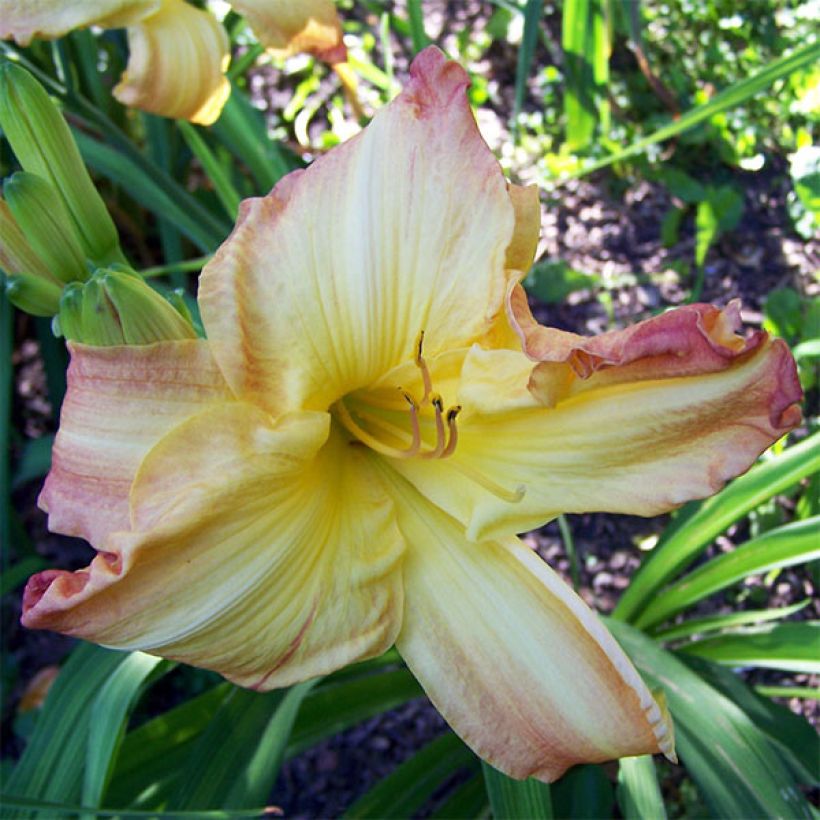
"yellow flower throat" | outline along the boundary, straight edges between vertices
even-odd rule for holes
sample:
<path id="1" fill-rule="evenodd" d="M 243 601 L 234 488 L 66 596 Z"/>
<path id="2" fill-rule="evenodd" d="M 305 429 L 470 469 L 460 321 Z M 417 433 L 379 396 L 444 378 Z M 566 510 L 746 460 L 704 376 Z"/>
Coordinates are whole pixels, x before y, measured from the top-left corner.
<path id="1" fill-rule="evenodd" d="M 365 393 L 358 397 L 354 394 L 337 402 L 335 406 L 336 415 L 339 421 L 354 438 L 379 453 L 392 458 L 405 459 L 413 458 L 430 459 L 447 458 L 454 453 L 458 440 L 457 417 L 461 409 L 461 405 L 453 405 L 445 411 L 442 397 L 433 390 L 432 379 L 422 353 L 423 347 L 424 331 L 420 332 L 415 346 L 416 352 L 414 361 L 421 374 L 424 390 L 423 396 L 417 401 L 410 392 L 401 387 L 396 389 L 410 410 L 403 411 L 405 416 L 409 414 L 409 429 L 396 423 L 395 403 L 381 399 L 373 393 Z M 422 418 L 429 419 L 431 409 L 435 440 L 433 444 L 425 444 L 422 434 Z M 376 429 L 378 433 L 370 432 L 365 426 Z"/>
<path id="2" fill-rule="evenodd" d="M 446 408 L 441 395 L 434 391 L 430 371 L 422 354 L 424 335 L 423 330 L 416 341 L 414 363 L 421 376 L 423 394 L 418 401 L 411 392 L 400 386 L 359 391 L 349 394 L 336 402 L 332 409 L 333 415 L 353 439 L 380 454 L 395 459 L 446 459 L 454 454 L 459 441 L 457 419 L 462 409 L 458 404 Z M 497 497 L 512 503 L 520 501 L 524 494 L 523 486 L 511 491 L 499 485 L 465 459 L 459 458 L 450 462 L 456 470 Z"/>

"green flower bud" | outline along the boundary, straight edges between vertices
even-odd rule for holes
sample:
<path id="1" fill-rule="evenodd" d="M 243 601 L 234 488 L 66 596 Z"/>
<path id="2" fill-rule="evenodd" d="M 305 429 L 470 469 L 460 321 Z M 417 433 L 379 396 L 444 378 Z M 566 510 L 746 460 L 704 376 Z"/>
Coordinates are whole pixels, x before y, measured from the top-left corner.
<path id="1" fill-rule="evenodd" d="M 56 320 L 52 325 L 56 335 L 61 335 L 70 341 L 86 341 L 83 337 L 82 320 L 83 285 L 75 282 L 67 285 L 63 290 Z"/>
<path id="2" fill-rule="evenodd" d="M 154 290 L 135 271 L 105 269 L 97 271 L 85 285 L 72 284 L 66 287 L 60 304 L 59 325 L 62 333 L 67 339 L 97 346 L 108 346 L 125 344 L 143 345 L 165 340 L 196 338 L 193 327 L 173 306 Z"/>
<path id="3" fill-rule="evenodd" d="M 52 185 L 72 223 L 84 253 L 100 266 L 123 260 L 116 228 L 89 176 L 67 123 L 42 86 L 23 68 L 5 60 L 0 66 L 0 125 L 23 169 L 44 179 Z"/>
<path id="4" fill-rule="evenodd" d="M 87 279 L 88 274 L 84 253 L 75 235 L 71 221 L 53 187 L 44 179 L 31 173 L 17 172 L 5 182 L 3 192 L 12 214 L 29 244 L 53 276 L 64 282 Z"/>
<path id="5" fill-rule="evenodd" d="M 107 296 L 116 308 L 121 324 L 125 343 L 137 345 L 149 344 L 160 340 L 196 338 L 196 334 L 190 322 L 183 317 L 174 306 L 136 274 L 117 271 L 109 271 L 100 274 L 100 280 L 105 289 Z"/>
<path id="6" fill-rule="evenodd" d="M 24 273 L 38 277 L 59 286 L 61 285 L 58 279 L 51 274 L 45 264 L 35 252 L 25 237 L 6 202 L 0 198 L 0 268 L 10 275 Z"/>
<path id="7" fill-rule="evenodd" d="M 10 302 L 20 309 L 32 315 L 46 317 L 53 316 L 59 311 L 61 292 L 61 287 L 39 276 L 21 273 L 7 277 L 6 283 L 6 293 Z"/>

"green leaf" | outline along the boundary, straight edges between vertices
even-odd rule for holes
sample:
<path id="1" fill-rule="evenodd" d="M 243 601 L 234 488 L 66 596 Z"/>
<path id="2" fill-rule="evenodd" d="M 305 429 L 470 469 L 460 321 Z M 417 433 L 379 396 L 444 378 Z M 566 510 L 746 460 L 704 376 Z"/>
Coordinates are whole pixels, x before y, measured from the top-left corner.
<path id="1" fill-rule="evenodd" d="M 89 739 L 92 708 L 101 688 L 129 655 L 82 643 L 74 650 L 49 691 L 33 735 L 16 767 L 4 785 L 7 791 L 20 797 L 27 797 L 45 801 L 74 802 L 79 801 Z"/>
<path id="2" fill-rule="evenodd" d="M 230 231 L 230 225 L 218 219 L 205 209 L 181 186 L 173 198 L 125 154 L 75 129 L 74 135 L 83 157 L 90 166 L 115 183 L 123 186 L 131 197 L 157 215 L 161 215 L 175 226 L 204 252 L 211 252 L 225 239 Z"/>
<path id="3" fill-rule="evenodd" d="M 588 764 L 575 766 L 568 771 L 550 787 L 554 814 L 557 817 L 570 817 L 579 820 L 596 820 L 602 817 L 611 817 L 614 805 L 614 794 L 611 782 L 600 765 Z"/>
<path id="4" fill-rule="evenodd" d="M 197 158 L 211 183 L 227 215 L 231 220 L 235 220 L 237 216 L 241 197 L 234 187 L 229 176 L 212 151 L 200 132 L 191 123 L 181 120 L 177 122 L 177 127 L 182 135 L 191 151 Z"/>
<path id="5" fill-rule="evenodd" d="M 259 193 L 264 194 L 268 193 L 280 178 L 301 165 L 300 161 L 283 150 L 279 143 L 271 139 L 268 133 L 262 113 L 254 108 L 244 94 L 235 86 L 218 120 L 210 127 L 210 131 L 231 151 L 238 161 L 248 166 L 259 188 Z"/>
<path id="6" fill-rule="evenodd" d="M 721 233 L 734 229 L 739 221 L 743 210 L 743 198 L 730 184 L 716 188 L 710 186 L 706 191 L 706 198 L 698 203 L 695 222 L 696 234 L 695 261 L 698 266 L 702 267 L 705 261 L 708 250 Z"/>
<path id="7" fill-rule="evenodd" d="M 799 293 L 790 287 L 773 289 L 766 297 L 764 304 L 764 329 L 785 339 L 792 342 L 800 338 L 803 321 L 803 302 Z"/>
<path id="8" fill-rule="evenodd" d="M 562 302 L 571 292 L 597 287 L 603 283 L 599 276 L 580 272 L 570 267 L 566 261 L 559 259 L 549 259 L 537 263 L 531 270 L 523 282 L 525 288 L 531 295 L 548 304 L 556 304 Z"/>
<path id="9" fill-rule="evenodd" d="M 780 455 L 763 461 L 725 487 L 720 493 L 695 506 L 685 507 L 671 527 L 667 528 L 658 544 L 633 578 L 616 607 L 614 615 L 623 620 L 632 621 L 653 601 L 656 591 L 671 577 L 694 561 L 713 540 L 733 523 L 769 498 L 783 492 L 804 478 L 820 469 L 820 433 L 816 433 L 793 446 L 786 448 Z"/>
<path id="10" fill-rule="evenodd" d="M 564 94 L 564 110 L 567 122 L 566 143 L 572 152 L 585 147 L 590 143 L 599 119 L 605 126 L 609 108 L 605 96 L 609 78 L 609 54 L 610 48 L 608 27 L 604 14 L 604 0 L 565 0 L 563 7 L 562 30 L 562 44 L 564 51 L 564 74 L 566 80 Z"/>
<path id="11" fill-rule="evenodd" d="M 543 0 L 527 0 L 524 10 L 524 24 L 521 44 L 518 51 L 516 69 L 513 113 L 512 115 L 513 123 L 517 124 L 518 117 L 523 108 L 525 98 L 538 36 L 539 29 L 544 12 Z"/>
<path id="12" fill-rule="evenodd" d="M 27 440 L 24 447 L 19 461 L 12 477 L 11 489 L 16 489 L 33 480 L 43 477 L 49 470 L 51 466 L 51 452 L 54 440 L 54 434 L 47 434 L 39 438 Z"/>
<path id="13" fill-rule="evenodd" d="M 507 776 L 482 760 L 482 768 L 486 791 L 495 820 L 535 820 L 539 818 L 553 818 L 553 811 L 550 786 L 534 779 L 516 780 Z"/>
<path id="14" fill-rule="evenodd" d="M 743 544 L 731 552 L 721 554 L 664 589 L 663 594 L 655 597 L 634 621 L 636 626 L 646 629 L 669 618 L 683 609 L 751 574 L 763 573 L 771 569 L 807 562 L 820 556 L 820 540 L 819 536 L 820 516 L 781 526 Z"/>
<path id="15" fill-rule="evenodd" d="M 455 789 L 446 800 L 431 816 L 439 820 L 453 820 L 453 818 L 481 818 L 489 816 L 489 808 L 484 780 L 481 774 L 477 773 L 464 783 Z"/>
<path id="16" fill-rule="evenodd" d="M 666 812 L 657 777 L 657 772 L 652 756 L 646 756 L 622 758 L 619 763 L 617 794 L 618 805 L 625 820 L 641 820 L 646 817 L 654 820 L 666 820 Z"/>
<path id="17" fill-rule="evenodd" d="M 229 808 L 245 808 L 265 801 L 273 788 L 285 751 L 296 714 L 304 697 L 314 685 L 314 680 L 285 689 L 262 694 L 235 688 L 214 715 L 192 750 L 177 787 L 168 804 L 171 809 L 193 809 L 219 805 Z"/>
<path id="18" fill-rule="evenodd" d="M 166 662 L 158 669 L 161 659 L 141 652 L 134 652 L 129 654 L 109 677 L 101 688 L 91 707 L 88 743 L 81 798 L 84 805 L 98 807 L 113 767 L 113 763 L 122 740 L 129 715 L 137 699 L 148 683 L 149 678 L 157 679 L 156 671 L 163 675 L 174 666 Z"/>
<path id="19" fill-rule="evenodd" d="M 762 667 L 814 674 L 820 673 L 820 620 L 782 623 L 746 629 L 742 632 L 724 634 L 687 643 L 677 647 L 677 651 L 696 655 L 732 667 Z"/>
<path id="20" fill-rule="evenodd" d="M 414 54 L 418 53 L 430 44 L 430 40 L 426 33 L 424 25 L 424 18 L 421 0 L 407 0 L 407 8 Z"/>
<path id="21" fill-rule="evenodd" d="M 696 204 L 705 199 L 707 195 L 706 188 L 699 182 L 684 171 L 678 168 L 663 166 L 658 174 L 658 178 L 668 189 L 672 195 L 689 204 Z"/>
<path id="22" fill-rule="evenodd" d="M 764 732 L 777 746 L 782 757 L 804 784 L 812 786 L 820 784 L 820 737 L 814 728 L 805 718 L 753 691 L 733 671 L 713 662 L 694 656 L 681 656 L 684 663 L 743 710 L 760 730 Z M 790 697 L 788 693 L 777 696 Z M 794 693 L 794 687 L 789 690 Z"/>
<path id="23" fill-rule="evenodd" d="M 84 815 L 94 818 L 117 818 L 117 820 L 129 820 L 129 818 L 147 818 L 154 820 L 159 816 L 155 809 L 146 811 L 114 809 L 103 810 L 71 803 L 50 801 L 3 793 L 0 797 L 0 810 L 8 808 L 24 809 L 41 813 L 42 820 L 47 820 Z M 259 818 L 267 815 L 267 806 L 262 806 L 251 809 L 225 811 L 219 810 L 173 811 L 162 810 L 161 818 L 191 818 L 195 820 L 231 820 L 237 818 Z M 3 817 L 12 816 L 4 812 Z"/>
<path id="24" fill-rule="evenodd" d="M 724 89 L 705 103 L 692 109 L 646 137 L 639 139 L 630 146 L 607 157 L 587 164 L 569 176 L 580 177 L 643 152 L 651 145 L 673 138 L 721 113 L 741 104 L 778 80 L 815 63 L 820 59 L 820 43 L 815 42 L 808 45 L 774 61 L 753 75 L 737 82 Z"/>
<path id="25" fill-rule="evenodd" d="M 104 801 L 106 806 L 122 806 L 135 804 L 140 795 L 148 795 L 158 802 L 169 793 L 171 784 L 178 778 L 197 738 L 205 729 L 233 688 L 230 683 L 222 683 L 158 716 L 127 733 L 121 747 Z"/>
<path id="26" fill-rule="evenodd" d="M 782 759 L 779 751 L 741 708 L 690 669 L 680 660 L 635 628 L 610 618 L 607 625 L 651 686 L 662 686 L 675 722 L 679 755 L 702 795 L 717 816 L 731 818 L 770 817 L 811 818 L 811 810 L 791 772 Z"/>
<path id="27" fill-rule="evenodd" d="M 344 814 L 344 818 L 410 818 L 441 785 L 460 769 L 478 769 L 478 760 L 455 734 L 448 732 L 427 745 L 398 767 L 354 803 Z"/>
<path id="28" fill-rule="evenodd" d="M 661 242 L 666 247 L 673 247 L 679 240 L 680 224 L 686 210 L 673 205 L 665 214 L 662 220 L 661 227 Z"/>
<path id="29" fill-rule="evenodd" d="M 654 628 L 649 630 L 654 637 L 660 640 L 669 641 L 698 634 L 773 620 L 781 620 L 806 607 L 811 602 L 808 598 L 789 606 L 763 610 L 748 610 L 687 620 L 664 628 Z"/>
<path id="30" fill-rule="evenodd" d="M 322 740 L 370 717 L 424 695 L 423 690 L 409 670 L 402 668 L 322 686 L 313 691 L 305 700 L 295 723 L 287 750 L 287 757 L 292 756 Z"/>
<path id="31" fill-rule="evenodd" d="M 0 596 L 5 595 L 19 587 L 33 574 L 47 568 L 47 562 L 38 556 L 28 556 L 2 572 L 0 579 Z"/>

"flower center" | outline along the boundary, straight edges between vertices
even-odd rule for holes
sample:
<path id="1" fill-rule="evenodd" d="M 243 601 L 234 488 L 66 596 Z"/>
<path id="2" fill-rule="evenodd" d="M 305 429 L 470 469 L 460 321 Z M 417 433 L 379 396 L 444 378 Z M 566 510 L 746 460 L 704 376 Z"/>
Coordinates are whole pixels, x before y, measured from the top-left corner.
<path id="1" fill-rule="evenodd" d="M 424 393 L 419 400 L 409 391 L 399 386 L 388 392 L 384 389 L 353 393 L 339 400 L 334 406 L 335 414 L 339 421 L 353 437 L 375 451 L 392 458 L 405 459 L 413 458 L 430 459 L 446 458 L 452 455 L 458 443 L 457 417 L 462 408 L 457 404 L 446 409 L 442 398 L 433 388 L 430 372 L 423 356 L 424 331 L 417 338 L 414 363 L 420 372 Z"/>
<path id="2" fill-rule="evenodd" d="M 446 408 L 441 395 L 434 390 L 431 374 L 423 355 L 424 332 L 422 330 L 415 345 L 414 371 L 406 367 L 400 368 L 406 379 L 411 371 L 413 381 L 417 383 L 416 394 L 400 385 L 385 385 L 348 394 L 333 405 L 331 411 L 336 419 L 356 441 L 385 456 L 396 459 L 445 459 L 453 455 L 458 444 L 457 418 L 462 408 L 457 403 Z M 513 490 L 500 486 L 481 470 L 472 465 L 468 459 L 455 459 L 449 463 L 468 479 L 500 498 L 511 503 L 519 502 L 525 493 L 521 486 Z"/>

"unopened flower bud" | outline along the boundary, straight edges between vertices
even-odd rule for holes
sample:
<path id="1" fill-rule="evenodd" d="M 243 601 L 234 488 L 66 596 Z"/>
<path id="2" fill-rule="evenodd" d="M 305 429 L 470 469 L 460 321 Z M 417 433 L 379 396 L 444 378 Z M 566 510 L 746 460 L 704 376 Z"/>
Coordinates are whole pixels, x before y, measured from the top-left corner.
<path id="1" fill-rule="evenodd" d="M 17 172 L 5 182 L 3 192 L 8 205 L 20 229 L 31 247 L 53 276 L 64 282 L 87 279 L 88 274 L 84 253 L 75 234 L 73 226 L 63 204 L 53 186 L 44 179 L 32 173 Z"/>
<path id="2" fill-rule="evenodd" d="M 53 316 L 59 311 L 61 292 L 61 287 L 48 280 L 38 276 L 20 273 L 7 277 L 6 282 L 6 293 L 10 302 L 20 309 L 32 315 L 46 317 Z"/>
<path id="3" fill-rule="evenodd" d="M 6 274 L 10 275 L 23 273 L 39 277 L 56 285 L 61 284 L 57 278 L 53 276 L 27 240 L 6 202 L 0 197 L 0 267 Z"/>
<path id="4" fill-rule="evenodd" d="M 0 125 L 23 169 L 42 178 L 51 184 L 72 224 L 85 256 L 89 257 L 99 266 L 123 259 L 115 226 L 89 176 L 67 124 L 62 115 L 41 86 L 26 70 L 6 60 L 0 67 Z"/>
<path id="5" fill-rule="evenodd" d="M 82 286 L 72 284 L 66 288 L 60 305 L 59 329 L 67 339 L 97 346 L 129 345 L 144 345 L 166 340 L 196 338 L 196 334 L 190 322 L 179 313 L 170 303 L 154 290 L 135 271 L 104 269 L 98 271 Z"/>
<path id="6" fill-rule="evenodd" d="M 136 274 L 119 271 L 108 271 L 97 274 L 108 298 L 115 307 L 122 329 L 125 344 L 142 345 L 162 340 L 196 338 L 196 334 L 191 324 L 174 306 Z"/>

